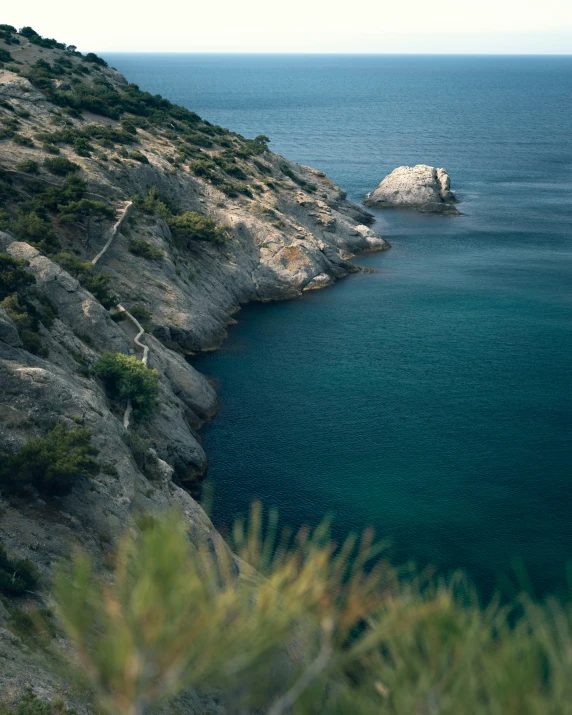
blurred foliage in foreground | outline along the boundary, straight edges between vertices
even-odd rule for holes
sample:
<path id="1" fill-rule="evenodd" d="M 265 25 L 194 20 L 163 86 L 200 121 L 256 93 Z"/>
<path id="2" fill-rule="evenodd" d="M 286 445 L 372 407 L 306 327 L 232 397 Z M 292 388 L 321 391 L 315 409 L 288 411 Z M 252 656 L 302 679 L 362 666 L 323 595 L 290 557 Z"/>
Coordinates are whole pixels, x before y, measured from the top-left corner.
<path id="1" fill-rule="evenodd" d="M 232 541 L 237 560 L 222 540 L 197 548 L 189 542 L 183 521 L 174 514 L 146 520 L 123 540 L 117 550 L 113 582 L 101 580 L 83 554 L 57 576 L 55 594 L 60 620 L 76 647 L 73 660 L 90 682 L 101 710 L 118 715 L 140 715 L 151 711 L 189 686 L 221 689 L 229 713 L 279 713 L 351 715 L 546 715 L 572 713 L 572 606 L 551 599 L 539 605 L 524 597 L 509 608 L 494 602 L 481 608 L 462 576 L 435 583 L 395 569 L 386 562 L 368 532 L 337 547 L 330 541 L 327 525 L 292 536 L 277 534 L 275 513 L 263 527 L 261 506 L 255 504 L 247 524 L 237 523 Z"/>

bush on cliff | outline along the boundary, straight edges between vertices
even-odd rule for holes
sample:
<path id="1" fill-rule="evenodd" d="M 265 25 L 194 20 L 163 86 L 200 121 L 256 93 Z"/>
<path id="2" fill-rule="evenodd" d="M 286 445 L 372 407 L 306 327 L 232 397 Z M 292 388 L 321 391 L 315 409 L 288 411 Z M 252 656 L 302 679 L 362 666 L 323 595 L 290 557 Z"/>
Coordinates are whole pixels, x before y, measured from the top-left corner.
<path id="1" fill-rule="evenodd" d="M 46 158 L 43 163 L 45 168 L 51 173 L 60 176 L 66 176 L 80 170 L 82 168 L 77 164 L 63 157 L 55 157 L 53 158 Z"/>
<path id="2" fill-rule="evenodd" d="M 5 298 L 0 304 L 4 309 L 16 327 L 19 336 L 22 342 L 24 349 L 33 354 L 44 358 L 48 356 L 49 352 L 47 348 L 43 345 L 39 333 L 41 318 L 41 312 L 30 301 L 23 297 L 16 294 L 12 294 Z"/>
<path id="3" fill-rule="evenodd" d="M 25 270 L 29 263 L 25 260 L 14 258 L 8 254 L 4 253 L 0 253 L 0 301 L 7 297 L 7 296 L 35 283 L 35 278 L 32 274 Z"/>
<path id="4" fill-rule="evenodd" d="M 40 698 L 29 688 L 19 697 L 15 701 L 12 697 L 9 704 L 0 701 L 0 715 L 77 715 L 75 710 L 66 707 L 61 699 L 57 699 L 53 701 L 47 701 Z M 40 612 L 40 620 L 44 620 Z"/>
<path id="5" fill-rule="evenodd" d="M 94 366 L 94 372 L 103 382 L 109 396 L 114 399 L 131 400 L 134 415 L 138 420 L 148 416 L 156 405 L 159 392 L 158 379 L 158 372 L 145 366 L 137 357 L 118 353 L 104 352 Z"/>
<path id="6" fill-rule="evenodd" d="M 25 210 L 18 213 L 11 227 L 16 237 L 32 245 L 46 253 L 49 253 L 57 249 L 60 245 L 59 241 L 49 222 L 36 211 L 32 210 L 26 211 Z"/>
<path id="7" fill-rule="evenodd" d="M 97 454 L 97 450 L 91 445 L 91 430 L 78 426 L 69 430 L 62 425 L 56 425 L 45 437 L 32 439 L 14 454 L 4 456 L 0 463 L 0 489 L 6 493 L 22 493 L 26 487 L 31 486 L 45 496 L 63 496 L 69 493 L 79 477 L 93 475 L 99 473 L 99 464 L 91 458 Z"/>
<path id="8" fill-rule="evenodd" d="M 163 256 L 163 252 L 156 248 L 150 243 L 142 239 L 135 239 L 131 238 L 128 243 L 128 248 L 129 252 L 136 256 L 144 258 L 148 260 L 160 260 Z"/>
<path id="9" fill-rule="evenodd" d="M 0 594 L 7 596 L 21 596 L 27 591 L 35 590 L 37 584 L 37 573 L 33 564 L 27 559 L 16 559 L 10 558 L 2 544 L 0 542 Z"/>
<path id="10" fill-rule="evenodd" d="M 144 195 L 135 194 L 132 198 L 134 205 L 140 210 L 146 213 L 158 216 L 166 221 L 172 214 L 176 214 L 178 211 L 177 207 L 165 197 L 160 195 L 156 187 L 153 187 Z"/>
<path id="11" fill-rule="evenodd" d="M 193 211 L 188 211 L 180 215 L 169 218 L 167 222 L 171 230 L 175 244 L 180 248 L 187 248 L 192 241 L 205 241 L 219 243 L 224 243 L 230 239 L 227 231 L 219 226 L 212 220 Z"/>
<path id="12" fill-rule="evenodd" d="M 105 308 L 109 309 L 118 305 L 118 299 L 110 290 L 111 278 L 106 274 L 97 272 L 95 267 L 88 261 L 82 261 L 70 253 L 64 252 L 56 254 L 52 257 L 55 262 L 77 279 L 82 286 L 93 294 Z"/>

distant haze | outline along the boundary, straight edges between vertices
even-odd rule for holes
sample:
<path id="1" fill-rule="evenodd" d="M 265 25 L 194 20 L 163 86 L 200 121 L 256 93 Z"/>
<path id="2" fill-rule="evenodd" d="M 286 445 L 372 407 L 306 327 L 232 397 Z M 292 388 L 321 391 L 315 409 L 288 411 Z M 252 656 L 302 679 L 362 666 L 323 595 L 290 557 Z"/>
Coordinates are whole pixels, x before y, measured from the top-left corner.
<path id="1" fill-rule="evenodd" d="M 565 0 L 459 0 L 453 3 L 429 3 L 424 0 L 402 0 L 394 2 L 368 0 L 353 4 L 340 0 L 291 0 L 285 3 L 270 3 L 265 0 L 223 0 L 195 2 L 164 0 L 160 2 L 100 0 L 84 13 L 74 0 L 30 0 L 25 3 L 13 3 L 3 9 L 1 21 L 17 26 L 30 25 L 42 35 L 77 45 L 80 50 L 109 51 L 173 52 L 396 53 L 572 54 L 572 2 Z"/>

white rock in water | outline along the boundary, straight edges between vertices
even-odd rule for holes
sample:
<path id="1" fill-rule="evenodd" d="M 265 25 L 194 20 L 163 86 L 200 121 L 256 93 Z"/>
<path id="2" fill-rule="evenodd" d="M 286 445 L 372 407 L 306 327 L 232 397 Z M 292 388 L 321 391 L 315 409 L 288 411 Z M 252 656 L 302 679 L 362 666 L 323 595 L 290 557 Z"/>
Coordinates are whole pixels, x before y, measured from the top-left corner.
<path id="1" fill-rule="evenodd" d="M 413 167 L 403 166 L 397 168 L 382 180 L 378 187 L 367 195 L 364 204 L 374 207 L 402 207 L 415 209 L 424 212 L 455 214 L 459 213 L 453 204 L 458 201 L 450 189 L 450 178 L 445 169 L 420 164 Z"/>

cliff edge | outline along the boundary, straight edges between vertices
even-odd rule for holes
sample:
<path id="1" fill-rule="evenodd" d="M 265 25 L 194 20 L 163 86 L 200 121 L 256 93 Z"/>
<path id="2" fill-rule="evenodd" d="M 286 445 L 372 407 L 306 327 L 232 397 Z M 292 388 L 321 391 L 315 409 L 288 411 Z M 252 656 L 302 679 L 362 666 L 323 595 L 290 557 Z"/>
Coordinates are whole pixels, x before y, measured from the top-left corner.
<path id="1" fill-rule="evenodd" d="M 97 466 L 75 476 L 67 493 L 46 493 L 35 483 L 0 483 L 0 542 L 11 559 L 29 559 L 39 575 L 38 591 L 14 597 L 4 594 L 0 614 L 0 693 L 16 698 L 28 684 L 41 697 L 62 697 L 82 712 L 82 702 L 18 630 L 16 615 L 48 605 L 46 589 L 53 566 L 79 544 L 102 569 L 112 544 L 137 514 L 177 505 L 188 521 L 190 538 L 197 543 L 221 539 L 194 497 L 207 463 L 196 429 L 217 410 L 217 396 L 209 382 L 184 359 L 194 352 L 215 347 L 224 339 L 233 312 L 244 302 L 293 298 L 308 290 L 324 287 L 357 268 L 349 260 L 356 252 L 387 249 L 388 243 L 367 226 L 374 219 L 322 173 L 270 152 L 264 135 L 252 140 L 208 123 L 192 112 L 139 89 L 94 54 L 85 55 L 25 28 L 20 33 L 6 25 L 0 26 L 0 416 L 0 455 L 4 462 L 57 433 L 67 435 L 81 427 Z M 111 392 L 95 368 L 102 354 L 144 355 L 158 382 L 153 413 L 124 425 L 125 399 Z M 193 693 L 187 695 L 183 712 L 204 712 L 205 703 Z M 210 702 L 212 712 L 223 711 Z"/>

